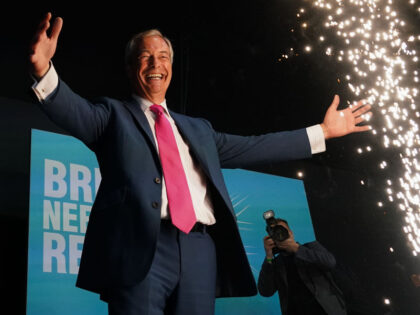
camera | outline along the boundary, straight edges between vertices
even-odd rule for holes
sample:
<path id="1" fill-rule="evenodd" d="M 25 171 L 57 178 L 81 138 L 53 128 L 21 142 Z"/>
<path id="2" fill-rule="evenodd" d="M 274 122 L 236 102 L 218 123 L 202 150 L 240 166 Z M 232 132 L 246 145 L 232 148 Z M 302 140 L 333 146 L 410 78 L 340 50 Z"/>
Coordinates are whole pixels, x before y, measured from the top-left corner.
<path id="1" fill-rule="evenodd" d="M 276 242 L 281 242 L 289 238 L 290 237 L 289 232 L 286 228 L 282 226 L 277 224 L 277 219 L 273 216 L 275 215 L 273 210 L 268 210 L 263 213 L 263 216 L 266 221 L 267 227 L 266 225 L 266 230 L 269 236 Z M 273 249 L 273 253 L 278 253 L 280 250 L 276 247 L 274 248 Z"/>

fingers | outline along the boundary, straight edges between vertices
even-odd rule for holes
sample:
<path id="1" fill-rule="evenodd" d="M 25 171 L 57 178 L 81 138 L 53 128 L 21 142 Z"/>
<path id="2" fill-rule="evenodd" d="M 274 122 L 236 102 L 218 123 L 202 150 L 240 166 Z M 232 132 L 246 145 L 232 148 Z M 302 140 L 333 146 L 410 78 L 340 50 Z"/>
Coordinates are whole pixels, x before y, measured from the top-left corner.
<path id="1" fill-rule="evenodd" d="M 38 39 L 40 35 L 45 34 L 45 36 L 48 29 L 49 29 L 51 25 L 50 20 L 51 22 L 52 15 L 49 11 L 39 25 L 38 30 L 35 37 L 36 38 Z M 62 28 L 63 23 L 63 19 L 60 17 L 58 17 L 54 20 L 51 31 L 50 38 L 54 40 L 57 40 Z"/>
<path id="2" fill-rule="evenodd" d="M 265 236 L 263 240 L 264 240 L 264 244 L 265 246 L 270 248 L 275 246 L 274 242 L 271 238 L 270 236 Z"/>
<path id="3" fill-rule="evenodd" d="M 334 98 L 328 110 L 332 109 L 335 110 L 337 109 L 340 101 L 339 96 L 336 94 L 334 97 Z"/>
<path id="4" fill-rule="evenodd" d="M 354 124 L 356 125 L 364 121 L 364 118 L 360 117 L 358 117 L 357 119 L 356 117 Z"/>
<path id="5" fill-rule="evenodd" d="M 355 118 L 355 125 L 356 125 L 364 121 L 369 121 L 372 115 L 372 113 L 370 112 L 368 113 L 367 113 L 363 115 L 359 116 Z"/>
<path id="6" fill-rule="evenodd" d="M 39 22 L 38 28 L 32 39 L 31 43 L 30 54 L 32 55 L 38 42 L 40 41 L 43 36 L 46 36 L 46 32 L 50 26 L 51 13 L 49 12 L 48 12 L 40 23 Z"/>
<path id="7" fill-rule="evenodd" d="M 51 39 L 55 40 L 55 41 L 57 40 L 62 28 L 63 23 L 63 19 L 61 17 L 57 17 L 54 21 L 51 32 Z"/>
<path id="8" fill-rule="evenodd" d="M 38 33 L 46 32 L 50 25 L 50 21 L 52 16 L 50 12 L 48 12 L 40 23 L 38 29 Z"/>
<path id="9" fill-rule="evenodd" d="M 371 105 L 367 104 L 367 105 L 358 103 L 355 107 L 351 108 L 351 110 L 354 116 L 359 116 L 368 111 L 371 109 Z"/>
<path id="10" fill-rule="evenodd" d="M 350 107 L 352 112 L 352 114 L 355 118 L 355 125 L 362 123 L 362 122 L 370 120 L 371 116 L 374 115 L 370 112 L 371 108 L 371 104 L 365 104 L 365 100 L 360 100 L 354 107 Z M 357 130 L 354 131 L 359 132 L 370 130 L 372 128 L 369 126 L 356 126 Z"/>
<path id="11" fill-rule="evenodd" d="M 368 131 L 372 129 L 370 125 L 365 125 L 367 126 L 355 126 L 355 127 L 354 131 L 357 132 L 363 132 Z"/>
<path id="12" fill-rule="evenodd" d="M 368 105 L 366 101 L 367 100 L 361 99 L 363 100 L 360 100 L 355 104 L 349 106 L 354 110 L 357 109 L 366 105 Z"/>
<path id="13" fill-rule="evenodd" d="M 266 239 L 264 243 L 268 246 L 274 246 L 275 244 L 273 240 L 269 239 Z"/>

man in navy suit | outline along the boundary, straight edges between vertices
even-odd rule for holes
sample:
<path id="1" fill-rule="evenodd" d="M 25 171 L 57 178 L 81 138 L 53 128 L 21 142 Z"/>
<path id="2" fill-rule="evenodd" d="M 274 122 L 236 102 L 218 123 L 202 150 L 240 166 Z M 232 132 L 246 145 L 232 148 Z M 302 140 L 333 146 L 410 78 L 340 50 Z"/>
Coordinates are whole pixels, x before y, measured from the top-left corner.
<path id="1" fill-rule="evenodd" d="M 207 120 L 180 115 L 167 109 L 165 96 L 171 80 L 173 52 L 170 41 L 157 30 L 150 30 L 134 36 L 127 46 L 126 55 L 127 70 L 132 86 L 133 96 L 127 101 L 105 98 L 92 103 L 73 92 L 58 76 L 51 62 L 63 21 L 57 17 L 48 36 L 51 15 L 49 12 L 40 25 L 33 42 L 30 60 L 36 82 L 33 87 L 42 108 L 51 120 L 85 143 L 97 156 L 102 176 L 102 181 L 90 215 L 76 286 L 101 294 L 102 299 L 108 302 L 109 314 L 213 314 L 215 297 L 250 296 L 258 292 L 240 237 L 232 205 L 224 183 L 221 168 L 249 168 L 268 163 L 308 157 L 325 149 L 325 139 L 367 130 L 368 126 L 356 126 L 364 120 L 363 115 L 370 109 L 361 102 L 354 108 L 337 111 L 339 100 L 336 96 L 322 124 L 305 129 L 250 137 L 244 137 L 215 132 Z M 155 128 L 157 117 L 151 106 L 156 104 L 161 105 L 163 114 L 171 126 L 187 181 L 197 224 L 188 233 L 172 225 L 166 184 L 167 178 L 163 174 L 160 147 L 157 142 Z"/>

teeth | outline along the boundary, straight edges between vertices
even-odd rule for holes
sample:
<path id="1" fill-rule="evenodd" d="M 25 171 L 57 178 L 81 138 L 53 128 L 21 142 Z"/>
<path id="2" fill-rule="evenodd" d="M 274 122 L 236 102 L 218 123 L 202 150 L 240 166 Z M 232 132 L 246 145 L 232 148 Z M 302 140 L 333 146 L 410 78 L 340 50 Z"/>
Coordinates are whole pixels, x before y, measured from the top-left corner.
<path id="1" fill-rule="evenodd" d="M 148 73 L 147 78 L 162 78 L 163 77 L 162 74 L 149 74 Z"/>

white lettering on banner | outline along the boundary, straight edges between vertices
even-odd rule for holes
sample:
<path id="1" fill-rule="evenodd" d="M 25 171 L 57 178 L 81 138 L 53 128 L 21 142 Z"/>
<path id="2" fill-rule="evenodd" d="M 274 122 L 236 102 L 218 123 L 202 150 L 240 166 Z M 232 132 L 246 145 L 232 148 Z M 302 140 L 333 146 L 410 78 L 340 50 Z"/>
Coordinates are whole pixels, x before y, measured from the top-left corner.
<path id="1" fill-rule="evenodd" d="M 92 203 L 94 198 L 91 185 L 92 177 L 94 180 L 95 196 L 99 187 L 101 179 L 99 168 L 94 168 L 94 176 L 89 168 L 83 165 L 70 163 L 69 168 L 69 178 L 67 178 L 67 169 L 65 165 L 58 161 L 48 159 L 44 159 L 44 168 L 45 181 L 44 184 L 44 194 L 46 197 L 61 198 L 65 197 L 70 189 L 70 199 L 74 201 L 79 201 L 79 192 L 82 191 L 83 197 L 83 202 Z M 67 185 L 67 180 L 69 180 L 69 185 Z"/>
<path id="2" fill-rule="evenodd" d="M 89 220 L 89 215 L 92 207 L 90 206 L 84 205 L 80 205 L 80 233 L 85 234 L 86 232 L 87 224 Z"/>
<path id="3" fill-rule="evenodd" d="M 44 159 L 44 188 L 43 213 L 43 272 L 65 274 L 76 274 L 78 273 L 84 238 L 88 224 L 91 206 L 98 190 L 101 180 L 101 176 L 99 168 L 90 169 L 88 166 L 72 163 L 66 164 L 60 161 L 48 159 Z M 81 204 L 83 202 L 88 204 Z"/>
<path id="4" fill-rule="evenodd" d="M 82 250 L 81 250 L 84 240 L 84 236 L 76 235 L 70 235 L 69 238 L 69 273 L 72 274 L 77 274 L 79 270 L 79 263 L 81 256 Z"/>
<path id="5" fill-rule="evenodd" d="M 84 234 L 86 230 L 89 219 L 89 217 L 92 206 L 83 204 L 54 201 L 52 204 L 52 200 L 44 199 L 43 220 L 43 226 L 44 230 L 52 230 L 59 231 L 80 233 Z M 61 216 L 62 218 L 62 225 L 61 222 Z"/>
<path id="6" fill-rule="evenodd" d="M 53 258 L 55 258 L 57 267 L 57 273 L 66 273 L 66 261 L 64 252 L 65 248 L 65 239 L 61 234 L 55 233 L 44 232 L 43 257 L 43 272 L 52 272 L 52 268 Z"/>
<path id="7" fill-rule="evenodd" d="M 66 245 L 67 243 L 63 235 L 56 233 L 44 232 L 43 261 L 43 272 L 49 272 L 47 273 L 56 272 L 62 274 L 77 274 L 79 269 L 79 265 L 82 249 L 82 245 L 84 241 L 84 236 L 71 234 L 69 235 L 68 244 L 68 264 L 67 264 L 66 249 Z M 53 270 L 53 263 L 55 260 L 56 269 Z M 67 271 L 67 265 L 70 267 Z"/>
<path id="8" fill-rule="evenodd" d="M 51 229 L 49 224 L 51 221 L 52 227 L 55 230 L 60 230 L 60 219 L 61 215 L 60 204 L 59 200 L 54 202 L 54 208 L 52 205 L 50 200 L 44 200 L 43 213 L 43 228 L 46 229 Z"/>
<path id="9" fill-rule="evenodd" d="M 74 226 L 69 222 L 74 221 L 78 220 L 77 219 L 77 215 L 74 213 L 69 212 L 72 210 L 76 210 L 77 208 L 77 204 L 64 202 L 63 205 L 63 231 L 70 232 L 78 232 L 78 226 Z"/>
<path id="10" fill-rule="evenodd" d="M 92 191 L 90 185 L 89 185 L 92 177 L 90 170 L 86 166 L 75 164 L 70 164 L 70 196 L 71 200 L 79 200 L 79 188 L 81 188 L 83 192 L 84 202 L 93 202 L 92 197 Z M 81 175 L 81 178 L 78 176 Z"/>
<path id="11" fill-rule="evenodd" d="M 66 168 L 64 164 L 58 161 L 50 160 L 45 158 L 45 172 L 44 191 L 44 195 L 48 197 L 62 198 L 66 195 L 67 191 L 67 185 L 64 179 L 66 175 Z M 53 187 L 56 186 L 56 188 Z"/>

